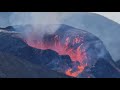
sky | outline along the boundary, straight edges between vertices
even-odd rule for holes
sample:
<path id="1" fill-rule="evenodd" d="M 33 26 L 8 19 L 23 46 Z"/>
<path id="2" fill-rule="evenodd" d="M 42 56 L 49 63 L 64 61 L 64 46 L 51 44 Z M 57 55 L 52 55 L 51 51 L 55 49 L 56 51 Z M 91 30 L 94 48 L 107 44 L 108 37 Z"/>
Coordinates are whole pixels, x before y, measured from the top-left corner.
<path id="1" fill-rule="evenodd" d="M 104 16 L 120 24 L 120 12 L 94 12 L 92 13 L 96 13 Z"/>
<path id="2" fill-rule="evenodd" d="M 0 27 L 5 27 L 9 25 L 10 25 L 10 24 L 12 21 L 8 19 L 8 18 L 12 16 L 14 12 L 0 12 Z M 120 24 L 120 12 L 93 12 L 91 13 L 96 13 L 104 16 Z M 72 14 L 73 12 L 61 14 L 62 13 L 58 12 L 57 13 L 56 15 L 54 12 L 54 15 L 47 13 L 48 14 L 46 15 L 42 15 L 34 13 L 31 15 L 35 16 L 34 15 L 36 16 L 36 15 L 39 16 L 45 16 L 45 18 L 48 17 L 46 16 L 48 15 L 53 16 L 55 16 L 56 19 L 57 17 L 56 18 L 57 15 L 58 13 L 58 17 L 60 16 L 64 17 L 69 15 L 67 14 Z M 16 18 L 19 19 L 17 18 L 19 17 L 24 16 L 23 12 L 20 16 L 19 12 L 18 15 L 19 16 L 14 19 L 16 20 Z M 46 19 L 48 21 L 44 22 L 45 23 L 52 20 L 49 20 L 53 18 L 48 18 L 50 19 Z M 26 18 L 23 22 L 26 23 L 25 20 L 27 21 L 28 19 L 31 20 L 28 18 Z M 37 17 L 33 20 L 38 20 L 38 18 Z M 21 23 L 22 22 L 17 22 L 17 23 Z M 43 20 L 41 17 L 42 21 L 43 21 Z M 25 16 L 26 14 L 27 15 L 26 13 Z"/>
<path id="3" fill-rule="evenodd" d="M 120 24 L 120 12 L 93 12 L 91 13 L 96 13 L 104 16 Z M 0 12 L 0 26 L 3 26 L 4 27 L 10 24 L 10 22 L 8 18 L 14 13 L 12 12 Z M 61 15 L 58 11 L 57 13 L 60 17 L 62 14 Z M 49 21 L 50 21 L 50 20 L 49 19 Z"/>

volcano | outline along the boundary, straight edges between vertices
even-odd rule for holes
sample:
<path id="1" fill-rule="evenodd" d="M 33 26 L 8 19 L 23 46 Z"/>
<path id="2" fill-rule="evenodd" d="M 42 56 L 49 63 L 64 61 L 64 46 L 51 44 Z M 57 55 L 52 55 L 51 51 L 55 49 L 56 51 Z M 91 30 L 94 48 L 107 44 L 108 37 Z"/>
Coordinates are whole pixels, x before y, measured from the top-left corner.
<path id="1" fill-rule="evenodd" d="M 1 44 L 0 51 L 1 51 L 5 53 L 9 53 L 20 58 L 20 59 L 24 59 L 36 65 L 44 67 L 57 72 L 65 74 L 68 76 L 76 77 L 80 78 L 92 78 L 96 77 L 100 78 L 107 77 L 116 77 L 114 78 L 120 77 L 120 72 L 116 65 L 112 59 L 109 53 L 106 49 L 102 41 L 94 35 L 84 30 L 78 29 L 67 25 L 61 24 L 59 28 L 53 33 L 46 33 L 42 34 L 42 33 L 38 31 L 42 29 L 41 28 L 39 24 L 37 28 L 39 30 L 35 31 L 36 27 L 32 26 L 33 25 L 18 26 L 14 26 L 14 30 L 13 31 L 19 32 L 18 34 L 14 33 L 13 34 L 9 33 L 8 37 L 1 34 L 0 46 Z M 46 25 L 45 29 L 49 29 Z M 52 27 L 54 26 L 52 25 L 48 25 Z M 6 30 L 9 31 L 11 30 Z"/>

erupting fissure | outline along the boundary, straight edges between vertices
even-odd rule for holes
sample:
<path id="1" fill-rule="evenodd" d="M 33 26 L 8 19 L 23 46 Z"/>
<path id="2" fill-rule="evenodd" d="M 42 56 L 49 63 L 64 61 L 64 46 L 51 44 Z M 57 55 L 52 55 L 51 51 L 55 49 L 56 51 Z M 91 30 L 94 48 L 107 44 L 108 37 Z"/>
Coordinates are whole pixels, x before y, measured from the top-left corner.
<path id="1" fill-rule="evenodd" d="M 47 41 L 43 39 L 44 40 L 40 40 L 36 39 L 34 40 L 30 38 L 26 38 L 28 39 L 26 40 L 28 45 L 29 45 L 36 48 L 46 50 L 46 49 L 50 49 L 55 51 L 60 55 L 69 55 L 72 61 L 77 61 L 81 64 L 77 67 L 77 71 L 73 72 L 72 73 L 72 68 L 70 68 L 67 70 L 66 70 L 65 74 L 73 77 L 77 77 L 80 73 L 82 73 L 85 68 L 87 65 L 88 64 L 84 61 L 87 59 L 87 55 L 85 50 L 83 46 L 83 37 L 77 36 L 73 38 L 70 38 L 69 36 L 64 39 L 62 43 L 61 38 L 59 35 L 53 35 L 52 38 L 47 38 L 53 41 L 51 41 L 47 40 Z M 78 45 L 77 44 L 79 45 L 77 46 L 76 47 L 76 48 L 72 46 Z"/>

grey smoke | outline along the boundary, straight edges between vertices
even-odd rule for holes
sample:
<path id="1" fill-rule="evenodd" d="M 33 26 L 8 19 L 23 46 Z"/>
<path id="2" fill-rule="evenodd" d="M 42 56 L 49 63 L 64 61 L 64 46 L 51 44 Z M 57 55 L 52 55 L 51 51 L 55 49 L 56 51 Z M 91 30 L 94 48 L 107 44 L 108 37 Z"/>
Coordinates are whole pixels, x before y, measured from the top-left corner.
<path id="1" fill-rule="evenodd" d="M 33 26 L 34 30 L 39 32 L 40 34 L 41 32 L 41 35 L 45 33 L 49 33 L 51 34 L 55 32 L 60 26 L 60 25 L 62 22 L 62 21 L 66 16 L 67 15 L 62 16 L 62 14 L 57 12 L 14 12 L 10 17 L 9 22 L 10 20 L 11 26 L 20 25 L 24 25 L 31 24 Z M 52 23 L 52 27 L 51 25 Z M 56 25 L 53 25 L 54 24 Z"/>

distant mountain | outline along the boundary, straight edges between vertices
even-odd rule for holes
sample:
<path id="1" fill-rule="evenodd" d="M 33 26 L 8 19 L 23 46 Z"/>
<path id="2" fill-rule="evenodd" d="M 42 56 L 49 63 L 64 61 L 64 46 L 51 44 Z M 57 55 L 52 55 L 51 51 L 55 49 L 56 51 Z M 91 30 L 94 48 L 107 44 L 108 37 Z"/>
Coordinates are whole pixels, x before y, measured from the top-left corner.
<path id="1" fill-rule="evenodd" d="M 114 61 L 117 61 L 120 57 L 119 53 L 120 51 L 120 47 L 119 49 L 120 43 L 120 38 L 118 38 L 118 37 L 120 33 L 120 24 L 117 23 L 103 16 L 97 14 L 84 12 L 82 12 L 78 13 L 80 12 L 73 14 L 72 16 L 64 20 L 63 23 L 77 28 L 85 30 L 95 35 L 102 40 L 104 44 L 106 47 L 106 48 L 110 53 Z"/>
<path id="2" fill-rule="evenodd" d="M 41 34 L 38 31 L 37 35 L 32 35 L 31 40 L 33 42 L 29 43 L 27 42 L 27 38 L 30 38 L 28 37 L 22 37 L 22 33 L 20 35 L 20 33 L 16 35 L 15 33 L 13 34 L 0 32 L 0 51 L 2 56 L 2 53 L 6 53 L 12 56 L 14 56 L 16 57 L 23 62 L 24 62 L 24 60 L 33 64 L 41 67 L 45 67 L 45 71 L 46 69 L 55 71 L 69 75 L 76 76 L 76 73 L 80 72 L 79 73 L 77 76 L 78 77 L 99 77 L 112 77 L 116 78 L 120 77 L 120 75 L 119 68 L 118 70 L 115 63 L 112 59 L 109 53 L 106 49 L 101 40 L 92 34 L 83 30 L 79 29 L 66 25 L 61 25 L 59 29 L 53 34 L 45 34 L 43 38 L 42 39 L 43 40 L 42 43 L 44 42 L 43 46 L 46 46 L 44 47 L 37 47 L 35 46 L 40 46 L 40 42 L 41 38 L 38 38 L 38 36 L 36 36 Z M 66 49 L 64 50 L 72 50 L 72 52 L 70 53 L 69 53 L 65 51 L 61 56 L 59 50 L 57 49 L 64 48 L 59 46 L 61 44 L 62 46 L 67 45 Z M 23 29 L 26 27 L 24 26 L 18 27 L 20 32 L 21 30 L 22 32 L 21 28 Z M 78 53 L 78 56 L 78 57 L 82 59 L 78 60 L 77 59 L 77 54 L 74 55 L 74 53 L 77 53 Z M 82 70 L 80 69 L 85 68 L 83 72 L 79 71 L 79 69 Z M 30 29 L 33 30 L 33 28 L 30 24 Z M 83 52 L 81 54 L 80 49 L 82 50 L 83 48 Z M 31 36 L 30 33 L 27 33 L 27 35 Z M 45 49 L 46 47 L 46 50 L 42 50 L 40 49 Z M 80 47 L 78 47 L 82 45 L 84 46 Z M 86 66 L 84 68 L 84 65 L 88 65 Z M 69 43 L 65 42 L 68 41 L 69 41 Z M 79 38 L 81 39 L 79 42 Z M 29 27 L 28 24 L 27 27 Z M 78 52 L 76 52 L 77 49 Z M 86 54 L 83 53 L 86 52 Z M 79 56 L 79 55 L 83 55 L 81 56 Z M 108 72 L 109 74 L 109 75 L 107 74 Z M 67 53 L 68 55 L 65 54 Z M 73 52 L 73 57 L 72 54 Z M 44 71 L 44 68 L 42 68 L 43 69 Z M 57 48 L 56 46 L 57 44 Z M 85 58 L 84 56 L 85 54 Z M 72 72 L 71 70 L 72 68 Z M 114 75 L 113 73 L 114 71 Z"/>

